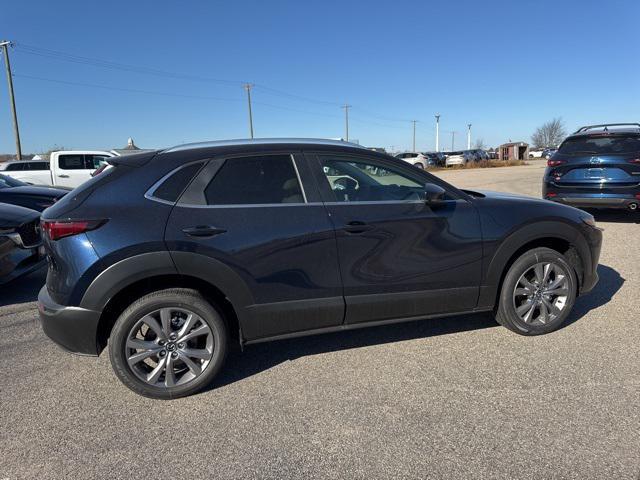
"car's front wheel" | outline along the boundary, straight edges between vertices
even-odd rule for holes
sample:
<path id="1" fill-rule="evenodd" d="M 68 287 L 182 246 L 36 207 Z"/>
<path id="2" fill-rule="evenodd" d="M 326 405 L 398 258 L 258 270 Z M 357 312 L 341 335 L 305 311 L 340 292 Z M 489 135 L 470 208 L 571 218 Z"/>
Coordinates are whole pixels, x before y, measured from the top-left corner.
<path id="1" fill-rule="evenodd" d="M 559 328 L 566 319 L 575 303 L 577 288 L 577 278 L 573 268 L 563 254 L 548 248 L 536 248 L 522 254 L 510 267 L 503 282 L 495 319 L 504 326 L 517 333 L 524 335 L 537 335 L 551 332 Z"/>
<path id="2" fill-rule="evenodd" d="M 185 396 L 198 392 L 210 383 L 221 368 L 226 354 L 227 334 L 225 323 L 220 313 L 195 290 L 175 288 L 158 291 L 144 296 L 133 303 L 120 315 L 113 328 L 109 342 L 110 359 L 115 373 L 124 384 L 136 393 L 152 398 L 167 399 Z"/>

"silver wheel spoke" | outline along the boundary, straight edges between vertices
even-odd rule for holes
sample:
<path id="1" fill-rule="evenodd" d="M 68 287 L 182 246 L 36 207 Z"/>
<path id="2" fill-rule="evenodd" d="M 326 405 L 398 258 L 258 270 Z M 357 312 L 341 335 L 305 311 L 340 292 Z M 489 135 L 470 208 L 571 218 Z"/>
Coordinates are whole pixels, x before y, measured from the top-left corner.
<path id="1" fill-rule="evenodd" d="M 159 353 L 163 348 L 158 346 L 157 348 L 144 351 L 136 353 L 128 357 L 127 361 L 128 361 L 129 365 L 134 365 L 139 362 Z"/>
<path id="2" fill-rule="evenodd" d="M 563 296 L 568 295 L 568 289 L 563 287 L 552 290 L 546 290 L 543 292 L 547 295 L 559 296 Z"/>
<path id="3" fill-rule="evenodd" d="M 171 387 L 175 385 L 176 381 L 174 369 L 174 362 L 172 356 L 168 355 L 166 360 L 165 383 L 165 387 Z"/>
<path id="4" fill-rule="evenodd" d="M 544 298 L 542 299 L 543 303 L 553 317 L 557 317 L 561 312 L 561 310 L 552 302 Z"/>
<path id="5" fill-rule="evenodd" d="M 534 272 L 536 281 L 538 285 L 542 285 L 544 280 L 545 272 L 544 274 L 544 269 L 542 264 L 536 264 L 534 268 Z"/>
<path id="6" fill-rule="evenodd" d="M 150 315 L 146 315 L 142 320 L 157 336 L 160 340 L 166 340 L 167 337 L 163 331 L 162 327 L 160 325 L 157 320 Z"/>
<path id="7" fill-rule="evenodd" d="M 156 343 L 152 341 L 143 340 L 138 338 L 129 338 L 126 343 L 126 346 L 129 348 L 143 350 L 151 350 L 160 349 L 163 348 Z"/>
<path id="8" fill-rule="evenodd" d="M 188 357 L 192 358 L 203 359 L 210 359 L 212 355 L 212 353 L 205 349 L 184 349 L 183 348 L 182 353 Z"/>
<path id="9" fill-rule="evenodd" d="M 515 293 L 515 295 L 520 295 L 529 296 L 533 294 L 533 290 L 532 290 L 528 288 L 516 288 Z"/>
<path id="10" fill-rule="evenodd" d="M 539 303 L 539 315 L 538 319 L 541 323 L 546 324 L 549 318 L 549 312 L 545 302 L 544 303 L 543 301 Z"/>
<path id="11" fill-rule="evenodd" d="M 192 373 L 196 376 L 200 375 L 201 371 L 201 369 L 200 365 L 196 363 L 187 356 L 181 353 L 179 353 L 179 357 L 187 366 Z"/>
<path id="12" fill-rule="evenodd" d="M 189 314 L 186 319 L 183 325 L 177 334 L 178 338 L 182 338 L 186 333 L 188 333 L 198 320 L 200 320 L 200 317 L 194 314 Z"/>
<path id="13" fill-rule="evenodd" d="M 160 310 L 160 317 L 163 331 L 167 337 L 172 333 L 171 328 L 171 310 L 168 308 L 164 308 Z"/>
<path id="14" fill-rule="evenodd" d="M 206 324 L 203 324 L 203 325 L 195 329 L 177 340 L 180 342 L 187 342 L 187 341 L 202 335 L 210 334 L 212 332 Z"/>
<path id="15" fill-rule="evenodd" d="M 517 308 L 517 312 L 525 322 L 528 322 L 532 315 L 535 307 L 534 303 L 530 301 L 526 301 L 526 302 L 521 305 L 521 306 Z"/>
<path id="16" fill-rule="evenodd" d="M 165 369 L 166 363 L 166 358 L 161 358 L 158 364 L 149 374 L 146 378 L 146 381 L 151 384 L 155 384 Z"/>

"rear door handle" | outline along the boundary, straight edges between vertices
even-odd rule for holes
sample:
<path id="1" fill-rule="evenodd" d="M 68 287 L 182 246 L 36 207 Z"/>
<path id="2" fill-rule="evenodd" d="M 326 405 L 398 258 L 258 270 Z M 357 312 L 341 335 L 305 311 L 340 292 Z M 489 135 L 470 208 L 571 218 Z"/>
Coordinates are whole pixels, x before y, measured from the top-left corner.
<path id="1" fill-rule="evenodd" d="M 69 178 L 69 175 L 63 174 L 59 174 L 58 177 L 63 178 Z"/>
<path id="2" fill-rule="evenodd" d="M 348 222 L 344 229 L 347 233 L 352 234 L 360 234 L 373 229 L 373 225 L 369 225 L 365 222 L 361 221 L 352 221 Z"/>
<path id="3" fill-rule="evenodd" d="M 228 230 L 219 228 L 213 226 L 201 225 L 185 228 L 182 230 L 186 235 L 196 237 L 210 237 L 224 233 Z"/>

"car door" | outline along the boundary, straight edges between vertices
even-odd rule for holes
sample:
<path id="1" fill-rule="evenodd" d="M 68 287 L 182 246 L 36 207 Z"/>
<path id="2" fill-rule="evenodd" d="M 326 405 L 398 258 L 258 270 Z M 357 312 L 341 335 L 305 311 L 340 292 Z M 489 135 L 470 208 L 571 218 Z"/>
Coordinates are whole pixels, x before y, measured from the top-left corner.
<path id="1" fill-rule="evenodd" d="M 383 157 L 320 153 L 311 155 L 320 190 L 336 231 L 339 261 L 346 305 L 345 324 L 406 318 L 472 310 L 477 304 L 481 274 L 482 242 L 479 216 L 474 206 L 463 194 L 428 174 Z M 423 193 L 425 183 L 436 183 L 448 190 L 445 199 L 438 207 L 425 204 Z"/>
<path id="2" fill-rule="evenodd" d="M 110 156 L 100 153 L 62 153 L 58 155 L 55 181 L 56 185 L 75 188 L 91 178 L 91 172 L 97 169 L 104 160 Z"/>
<path id="3" fill-rule="evenodd" d="M 222 272 L 222 283 L 237 279 L 250 298 L 235 305 L 245 341 L 340 325 L 344 318 L 344 302 L 338 264 L 334 230 L 303 156 L 289 152 L 246 154 L 211 159 L 190 184 L 171 213 L 167 226 L 165 241 L 179 272 L 186 274 L 196 268 Z"/>

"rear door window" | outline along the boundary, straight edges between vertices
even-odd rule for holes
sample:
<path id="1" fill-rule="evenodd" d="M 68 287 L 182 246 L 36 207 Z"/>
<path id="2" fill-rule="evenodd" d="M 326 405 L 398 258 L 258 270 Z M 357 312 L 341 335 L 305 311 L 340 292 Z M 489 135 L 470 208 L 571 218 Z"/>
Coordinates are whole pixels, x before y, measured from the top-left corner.
<path id="1" fill-rule="evenodd" d="M 14 164 L 7 165 L 6 171 L 23 171 L 25 168 L 25 164 L 21 163 L 12 163 Z"/>
<path id="2" fill-rule="evenodd" d="M 218 169 L 215 175 L 204 189 L 204 198 L 207 205 L 259 205 L 305 203 L 305 197 L 298 176 L 292 155 L 260 155 L 226 159 Z"/>
<path id="3" fill-rule="evenodd" d="M 85 164 L 84 155 L 80 154 L 66 154 L 59 156 L 59 165 L 61 169 L 68 170 L 81 170 L 86 169 Z"/>

